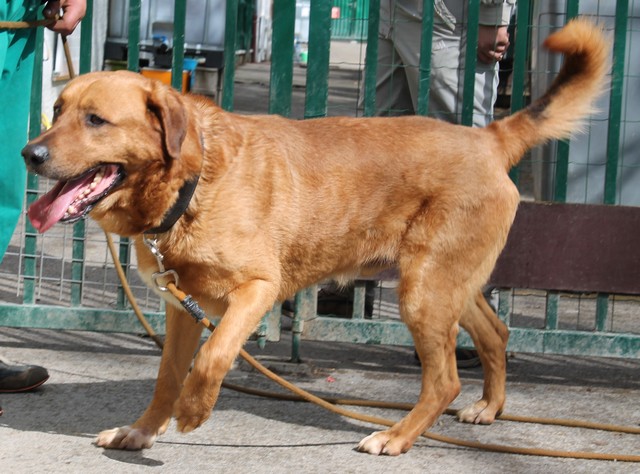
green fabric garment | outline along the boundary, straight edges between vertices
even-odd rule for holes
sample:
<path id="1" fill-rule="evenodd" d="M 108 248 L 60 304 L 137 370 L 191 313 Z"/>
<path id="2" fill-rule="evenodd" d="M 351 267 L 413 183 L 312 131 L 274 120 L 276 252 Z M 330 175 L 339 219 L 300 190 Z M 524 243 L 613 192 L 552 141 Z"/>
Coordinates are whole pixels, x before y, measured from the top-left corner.
<path id="1" fill-rule="evenodd" d="M 19 30 L 0 30 L 0 139 L 2 143 L 0 150 L 0 262 L 5 253 L 21 212 L 25 192 L 26 170 L 20 152 L 27 141 L 29 108 L 33 69 L 35 41 L 35 29 L 23 29 Z M 36 20 L 40 5 L 40 0 L 1 0 L 0 5 L 0 21 Z"/>

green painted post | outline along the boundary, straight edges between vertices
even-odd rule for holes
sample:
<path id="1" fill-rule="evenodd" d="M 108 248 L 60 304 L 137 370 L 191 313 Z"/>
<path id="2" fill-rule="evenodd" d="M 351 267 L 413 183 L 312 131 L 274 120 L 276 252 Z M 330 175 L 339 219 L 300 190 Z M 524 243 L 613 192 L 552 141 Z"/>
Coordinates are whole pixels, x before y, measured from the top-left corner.
<path id="1" fill-rule="evenodd" d="M 172 74 L 171 83 L 172 87 L 179 91 L 182 91 L 183 85 L 184 44 L 185 40 L 186 6 L 188 2 L 182 1 L 175 1 L 174 6 L 173 37 L 172 62 Z"/>
<path id="2" fill-rule="evenodd" d="M 365 57 L 364 84 L 364 116 L 370 117 L 376 115 L 376 83 L 378 56 L 378 35 L 380 19 L 380 0 L 370 0 L 368 21 L 367 38 L 367 43 Z"/>
<path id="3" fill-rule="evenodd" d="M 611 84 L 607 144 L 607 156 L 605 176 L 604 203 L 612 205 L 616 203 L 618 162 L 620 150 L 620 135 L 623 99 L 624 63 L 626 51 L 627 31 L 629 4 L 628 0 L 618 0 L 616 4 L 614 41 L 613 50 L 613 62 Z M 609 306 L 609 294 L 598 294 L 596 306 L 596 330 L 603 331 L 610 325 Z"/>
<path id="4" fill-rule="evenodd" d="M 511 113 L 515 113 L 525 107 L 524 98 L 530 40 L 530 29 L 532 11 L 529 0 L 521 0 L 517 3 L 516 26 L 516 37 L 515 42 L 512 81 L 511 106 Z M 519 181 L 519 167 L 517 166 L 510 170 L 509 174 L 513 182 L 517 185 Z"/>
<path id="5" fill-rule="evenodd" d="M 141 5 L 141 0 L 130 0 L 129 6 L 128 21 L 127 67 L 128 71 L 139 72 L 139 53 L 140 31 Z M 129 239 L 125 237 L 120 237 L 118 246 L 119 260 L 125 274 L 127 276 L 130 258 Z M 127 300 L 122 285 L 118 284 L 116 299 L 116 304 L 118 309 L 123 309 L 127 307 Z"/>
<path id="6" fill-rule="evenodd" d="M 86 221 L 82 220 L 73 225 L 72 244 L 71 283 L 71 290 L 70 301 L 72 306 L 80 306 L 82 303 L 85 257 Z M 92 23 L 92 17 L 93 7 L 92 2 L 88 2 L 87 7 L 87 11 L 82 21 L 80 46 L 80 74 L 89 73 L 91 69 Z"/>
<path id="7" fill-rule="evenodd" d="M 557 142 L 556 155 L 556 161 L 554 191 L 554 201 L 565 202 L 567 193 L 568 183 L 568 172 L 570 145 L 570 140 L 561 140 Z M 558 327 L 558 311 L 560 296 L 559 292 L 550 290 L 547 294 L 545 313 L 545 328 L 551 330 L 556 330 Z M 578 15 L 579 7 L 579 0 L 569 0 L 566 5 L 566 22 Z"/>
<path id="8" fill-rule="evenodd" d="M 317 2 L 310 3 L 309 49 L 308 54 L 308 65 L 306 79 L 305 118 L 326 117 L 327 109 L 330 50 L 331 28 L 331 16 L 332 2 Z"/>
<path id="9" fill-rule="evenodd" d="M 418 91 L 417 115 L 428 115 L 430 81 L 431 71 L 431 56 L 433 33 L 433 24 L 434 20 L 433 11 L 433 0 L 423 0 L 423 14 L 421 34 L 420 59 L 420 69 Z"/>
<path id="10" fill-rule="evenodd" d="M 498 313 L 498 317 L 508 326 L 510 326 L 511 306 L 511 302 L 513 290 L 511 289 L 500 289 L 499 292 Z"/>
<path id="11" fill-rule="evenodd" d="M 618 0 L 616 4 L 615 29 L 613 52 L 613 63 L 611 85 L 607 143 L 607 156 L 605 180 L 604 204 L 616 204 L 618 163 L 620 148 L 620 134 L 623 99 L 624 61 L 625 61 L 628 17 L 628 0 Z"/>
<path id="12" fill-rule="evenodd" d="M 299 292 L 295 295 L 294 308 L 294 317 L 292 323 L 292 343 L 291 362 L 300 362 L 300 345 L 304 322 L 305 320 L 309 320 L 317 317 L 317 296 L 318 288 L 316 284 Z"/>
<path id="13" fill-rule="evenodd" d="M 140 32 L 141 4 L 141 0 L 130 0 L 129 4 L 128 19 L 128 39 L 127 62 L 127 69 L 131 71 L 138 72 L 139 70 L 139 54 Z"/>
<path id="14" fill-rule="evenodd" d="M 467 38 L 465 57 L 463 95 L 463 100 L 461 125 L 472 126 L 473 122 L 475 87 L 475 78 L 477 59 L 477 49 L 479 26 L 479 0 L 469 0 L 468 7 Z"/>
<path id="15" fill-rule="evenodd" d="M 224 60 L 223 85 L 221 107 L 228 111 L 233 111 L 234 89 L 235 67 L 235 59 L 237 35 L 238 0 L 227 0 L 226 5 L 225 32 Z"/>
<path id="16" fill-rule="evenodd" d="M 556 159 L 554 197 L 555 201 L 565 202 L 567 193 L 568 183 L 568 172 L 569 162 L 570 140 L 561 140 L 557 142 Z M 566 5 L 566 22 L 577 16 L 579 11 L 579 0 L 569 0 Z"/>
<path id="17" fill-rule="evenodd" d="M 79 74 L 87 73 L 91 71 L 92 46 L 93 26 L 93 0 L 87 0 L 86 7 L 85 19 L 83 19 L 81 26 L 80 51 Z"/>
<path id="18" fill-rule="evenodd" d="M 30 120 L 29 129 L 29 139 L 35 138 L 41 134 L 41 118 L 43 57 L 44 29 L 38 28 L 36 34 L 34 64 L 30 104 L 30 117 L 38 119 Z M 23 273 L 24 281 L 23 302 L 27 304 L 35 303 L 36 270 L 37 232 L 28 219 L 25 219 L 25 236 L 23 261 L 24 265 Z M 38 198 L 39 180 L 36 175 L 29 173 L 27 179 L 26 201 L 27 207 Z"/>
<path id="19" fill-rule="evenodd" d="M 366 282 L 363 280 L 356 280 L 354 283 L 354 289 L 353 287 L 354 294 L 352 308 L 352 320 L 363 320 L 365 317 L 365 310 L 366 288 Z"/>
<path id="20" fill-rule="evenodd" d="M 516 34 L 514 52 L 512 80 L 511 113 L 515 113 L 525 107 L 524 98 L 525 83 L 527 72 L 528 56 L 530 40 L 529 27 L 531 23 L 531 9 L 529 0 L 519 0 L 517 4 L 517 11 Z"/>
<path id="21" fill-rule="evenodd" d="M 558 329 L 558 316 L 559 294 L 557 291 L 549 291 L 547 294 L 545 310 L 545 329 L 550 330 L 554 330 Z"/>
<path id="22" fill-rule="evenodd" d="M 130 254 L 129 239 L 125 237 L 120 237 L 118 246 L 119 260 L 121 266 L 126 277 L 128 274 L 128 267 L 130 259 Z M 124 292 L 124 289 L 119 281 L 116 293 L 116 307 L 119 309 L 124 309 L 127 307 L 128 301 Z"/>
<path id="23" fill-rule="evenodd" d="M 70 302 L 72 306 L 80 306 L 82 302 L 84 267 L 85 254 L 84 243 L 86 236 L 86 224 L 85 220 L 80 220 L 73 226 L 72 243 L 71 280 L 71 287 Z"/>
<path id="24" fill-rule="evenodd" d="M 269 101 L 269 113 L 276 114 L 288 117 L 291 112 L 293 73 L 294 38 L 295 28 L 295 0 L 279 0 L 273 4 L 273 22 Z"/>

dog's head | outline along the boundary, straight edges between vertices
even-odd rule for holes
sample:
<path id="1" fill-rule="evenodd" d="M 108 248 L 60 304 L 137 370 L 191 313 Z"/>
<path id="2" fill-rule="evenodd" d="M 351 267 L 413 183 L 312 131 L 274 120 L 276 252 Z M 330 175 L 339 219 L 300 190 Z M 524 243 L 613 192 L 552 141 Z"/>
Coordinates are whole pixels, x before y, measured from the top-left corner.
<path id="1" fill-rule="evenodd" d="M 32 204 L 27 214 L 38 231 L 44 232 L 58 222 L 74 222 L 89 213 L 107 230 L 122 235 L 135 235 L 157 225 L 176 199 L 181 185 L 198 174 L 202 161 L 202 147 L 196 125 L 185 108 L 184 99 L 168 86 L 134 73 L 120 71 L 92 73 L 78 77 L 69 83 L 55 103 L 53 126 L 37 138 L 29 142 L 22 151 L 26 165 L 32 172 L 58 181 L 52 190 Z"/>

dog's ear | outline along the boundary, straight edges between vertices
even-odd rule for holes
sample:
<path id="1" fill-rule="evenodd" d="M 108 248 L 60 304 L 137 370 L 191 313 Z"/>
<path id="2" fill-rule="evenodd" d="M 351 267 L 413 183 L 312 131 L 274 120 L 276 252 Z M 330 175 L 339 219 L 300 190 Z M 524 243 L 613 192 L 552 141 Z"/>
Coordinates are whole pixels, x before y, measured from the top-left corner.
<path id="1" fill-rule="evenodd" d="M 148 98 L 147 107 L 150 112 L 156 116 L 162 129 L 165 148 L 168 155 L 173 159 L 177 159 L 180 157 L 182 145 L 185 139 L 187 131 L 187 115 L 182 104 L 179 93 L 159 82 L 154 81 Z"/>

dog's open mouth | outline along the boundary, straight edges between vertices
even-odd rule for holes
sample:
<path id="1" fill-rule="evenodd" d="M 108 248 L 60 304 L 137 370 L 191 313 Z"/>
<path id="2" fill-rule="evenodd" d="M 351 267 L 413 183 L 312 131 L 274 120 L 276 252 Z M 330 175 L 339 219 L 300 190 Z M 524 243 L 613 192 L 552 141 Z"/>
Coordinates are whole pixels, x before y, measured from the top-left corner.
<path id="1" fill-rule="evenodd" d="M 43 233 L 58 222 L 74 222 L 85 216 L 96 203 L 112 191 L 124 179 L 124 173 L 119 165 L 108 164 L 99 166 L 88 171 L 77 177 L 67 181 L 60 181 L 47 193 L 36 201 L 29 207 L 28 214 L 30 221 L 39 232 Z"/>

